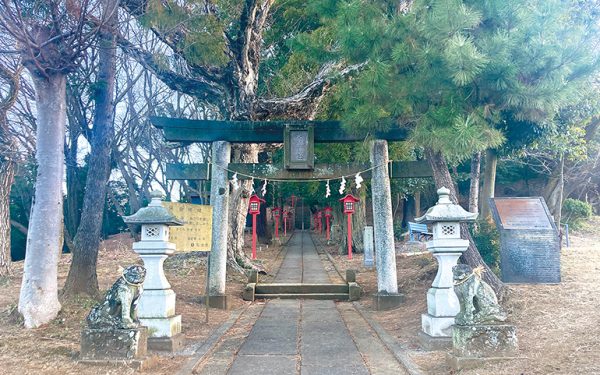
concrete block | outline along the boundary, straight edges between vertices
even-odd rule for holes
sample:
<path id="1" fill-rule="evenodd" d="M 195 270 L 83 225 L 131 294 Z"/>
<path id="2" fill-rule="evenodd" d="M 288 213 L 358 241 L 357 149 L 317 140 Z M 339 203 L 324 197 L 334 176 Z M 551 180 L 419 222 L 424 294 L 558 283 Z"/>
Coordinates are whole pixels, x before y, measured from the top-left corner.
<path id="1" fill-rule="evenodd" d="M 148 349 L 153 351 L 174 352 L 181 350 L 185 345 L 185 336 L 180 333 L 172 337 L 152 337 L 148 339 Z"/>
<path id="2" fill-rule="evenodd" d="M 348 282 L 349 292 L 349 301 L 356 301 L 360 299 L 361 293 L 361 289 L 359 285 L 355 282 Z"/>
<path id="3" fill-rule="evenodd" d="M 225 310 L 229 309 L 228 308 L 227 301 L 227 295 L 210 295 L 209 298 L 209 307 Z M 202 304 L 205 304 L 205 296 L 204 296 L 200 298 Z"/>
<path id="4" fill-rule="evenodd" d="M 420 345 L 424 350 L 431 351 L 438 351 L 450 349 L 452 346 L 452 341 L 451 337 L 433 337 L 422 331 L 418 332 L 418 340 Z"/>
<path id="5" fill-rule="evenodd" d="M 258 283 L 258 271 L 256 270 L 250 270 L 248 276 L 248 283 Z"/>
<path id="6" fill-rule="evenodd" d="M 378 293 L 373 296 L 374 300 L 374 309 L 380 311 L 385 310 L 389 310 L 397 308 L 404 300 L 404 294 Z"/>
<path id="7" fill-rule="evenodd" d="M 496 363 L 505 361 L 510 360 L 517 360 L 522 358 L 516 357 L 487 357 L 483 358 L 465 357 L 460 357 L 456 356 L 452 353 L 446 353 L 446 361 L 449 367 L 450 367 L 455 371 L 459 371 L 467 369 L 472 369 L 480 367 L 487 363 Z"/>
<path id="8" fill-rule="evenodd" d="M 356 270 L 346 270 L 346 282 L 350 283 L 351 282 L 356 282 Z"/>
<path id="9" fill-rule="evenodd" d="M 255 295 L 256 283 L 248 283 L 244 288 L 242 294 L 242 296 L 243 300 L 248 301 L 254 301 L 255 299 Z"/>

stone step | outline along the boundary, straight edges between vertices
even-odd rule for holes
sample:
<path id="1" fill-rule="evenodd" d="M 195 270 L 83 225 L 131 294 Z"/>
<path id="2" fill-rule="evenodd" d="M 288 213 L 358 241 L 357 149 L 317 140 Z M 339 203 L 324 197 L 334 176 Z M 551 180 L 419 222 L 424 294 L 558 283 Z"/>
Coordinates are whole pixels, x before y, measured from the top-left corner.
<path id="1" fill-rule="evenodd" d="M 336 300 L 345 301 L 349 300 L 349 293 L 286 293 L 264 294 L 260 294 L 255 294 L 255 299 L 302 299 L 325 300 Z"/>
<path id="2" fill-rule="evenodd" d="M 328 294 L 349 294 L 349 288 L 348 284 L 321 284 L 299 283 L 279 283 L 265 284 L 257 283 L 255 289 L 255 294 L 319 294 L 323 293 Z"/>

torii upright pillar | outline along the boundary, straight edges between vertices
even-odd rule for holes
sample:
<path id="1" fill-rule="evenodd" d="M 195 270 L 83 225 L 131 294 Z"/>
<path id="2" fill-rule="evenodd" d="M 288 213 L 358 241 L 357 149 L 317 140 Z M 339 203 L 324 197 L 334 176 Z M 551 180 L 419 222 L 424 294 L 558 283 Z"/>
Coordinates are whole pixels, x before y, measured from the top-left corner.
<path id="1" fill-rule="evenodd" d="M 209 306 L 227 310 L 226 283 L 227 247 L 229 192 L 228 170 L 227 170 L 231 155 L 231 147 L 229 142 L 221 141 L 212 142 L 212 161 L 213 165 L 211 179 L 211 204 L 213 208 L 212 213 L 212 234 L 211 249 L 209 265 L 209 279 L 208 283 L 209 295 Z"/>
<path id="2" fill-rule="evenodd" d="M 374 298 L 374 305 L 377 310 L 386 310 L 395 308 L 403 301 L 403 295 L 398 294 L 396 262 L 393 227 L 393 214 L 391 200 L 391 190 L 390 185 L 388 147 L 386 140 L 374 140 L 371 145 L 370 161 L 373 168 L 371 181 L 375 248 L 376 256 L 377 281 L 378 291 Z"/>

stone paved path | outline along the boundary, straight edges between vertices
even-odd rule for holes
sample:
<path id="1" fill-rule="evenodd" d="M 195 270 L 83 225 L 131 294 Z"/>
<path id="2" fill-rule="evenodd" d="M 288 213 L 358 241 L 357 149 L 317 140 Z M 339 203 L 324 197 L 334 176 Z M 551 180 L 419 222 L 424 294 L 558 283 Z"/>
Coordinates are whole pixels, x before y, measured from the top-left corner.
<path id="1" fill-rule="evenodd" d="M 306 300 L 271 300 L 263 305 L 254 303 L 224 338 L 216 349 L 194 372 L 200 374 L 225 374 L 238 375 L 255 373 L 279 375 L 296 374 L 306 375 L 319 374 L 345 375 L 362 374 L 406 374 L 405 370 L 396 360 L 350 303 L 336 303 L 332 301 Z M 309 234 L 305 232 L 296 232 L 287 244 L 287 253 L 274 282 L 330 283 L 329 279 Z"/>

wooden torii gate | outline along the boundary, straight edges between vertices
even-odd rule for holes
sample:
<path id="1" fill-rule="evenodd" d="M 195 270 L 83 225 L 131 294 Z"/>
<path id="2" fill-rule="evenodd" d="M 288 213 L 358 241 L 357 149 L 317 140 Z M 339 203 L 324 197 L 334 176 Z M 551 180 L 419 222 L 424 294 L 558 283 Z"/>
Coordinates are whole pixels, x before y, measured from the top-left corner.
<path id="1" fill-rule="evenodd" d="M 237 172 L 239 180 L 249 178 L 287 180 L 333 179 L 356 174 L 357 171 L 370 170 L 361 175 L 371 178 L 373 216 L 378 292 L 375 298 L 375 306 L 379 309 L 395 308 L 402 300 L 402 296 L 398 293 L 393 229 L 390 178 L 411 178 L 430 177 L 432 173 L 427 161 L 389 162 L 387 141 L 401 141 L 406 139 L 406 130 L 400 129 L 372 133 L 370 164 L 314 164 L 314 151 L 312 142 L 321 143 L 337 143 L 363 141 L 366 137 L 350 133 L 343 128 L 341 123 L 336 121 L 234 121 L 194 120 L 159 117 L 151 117 L 150 123 L 163 130 L 166 142 L 212 142 L 212 163 L 188 164 L 168 164 L 166 168 L 166 178 L 176 180 L 211 180 L 211 204 L 213 208 L 211 255 L 208 286 L 211 306 L 226 308 L 227 300 L 225 293 L 226 277 L 229 183 L 231 176 Z M 286 155 L 285 167 L 262 163 L 263 164 L 230 163 L 231 153 L 231 143 L 285 143 Z M 288 147 L 295 147 L 294 142 L 307 148 L 296 153 Z"/>

